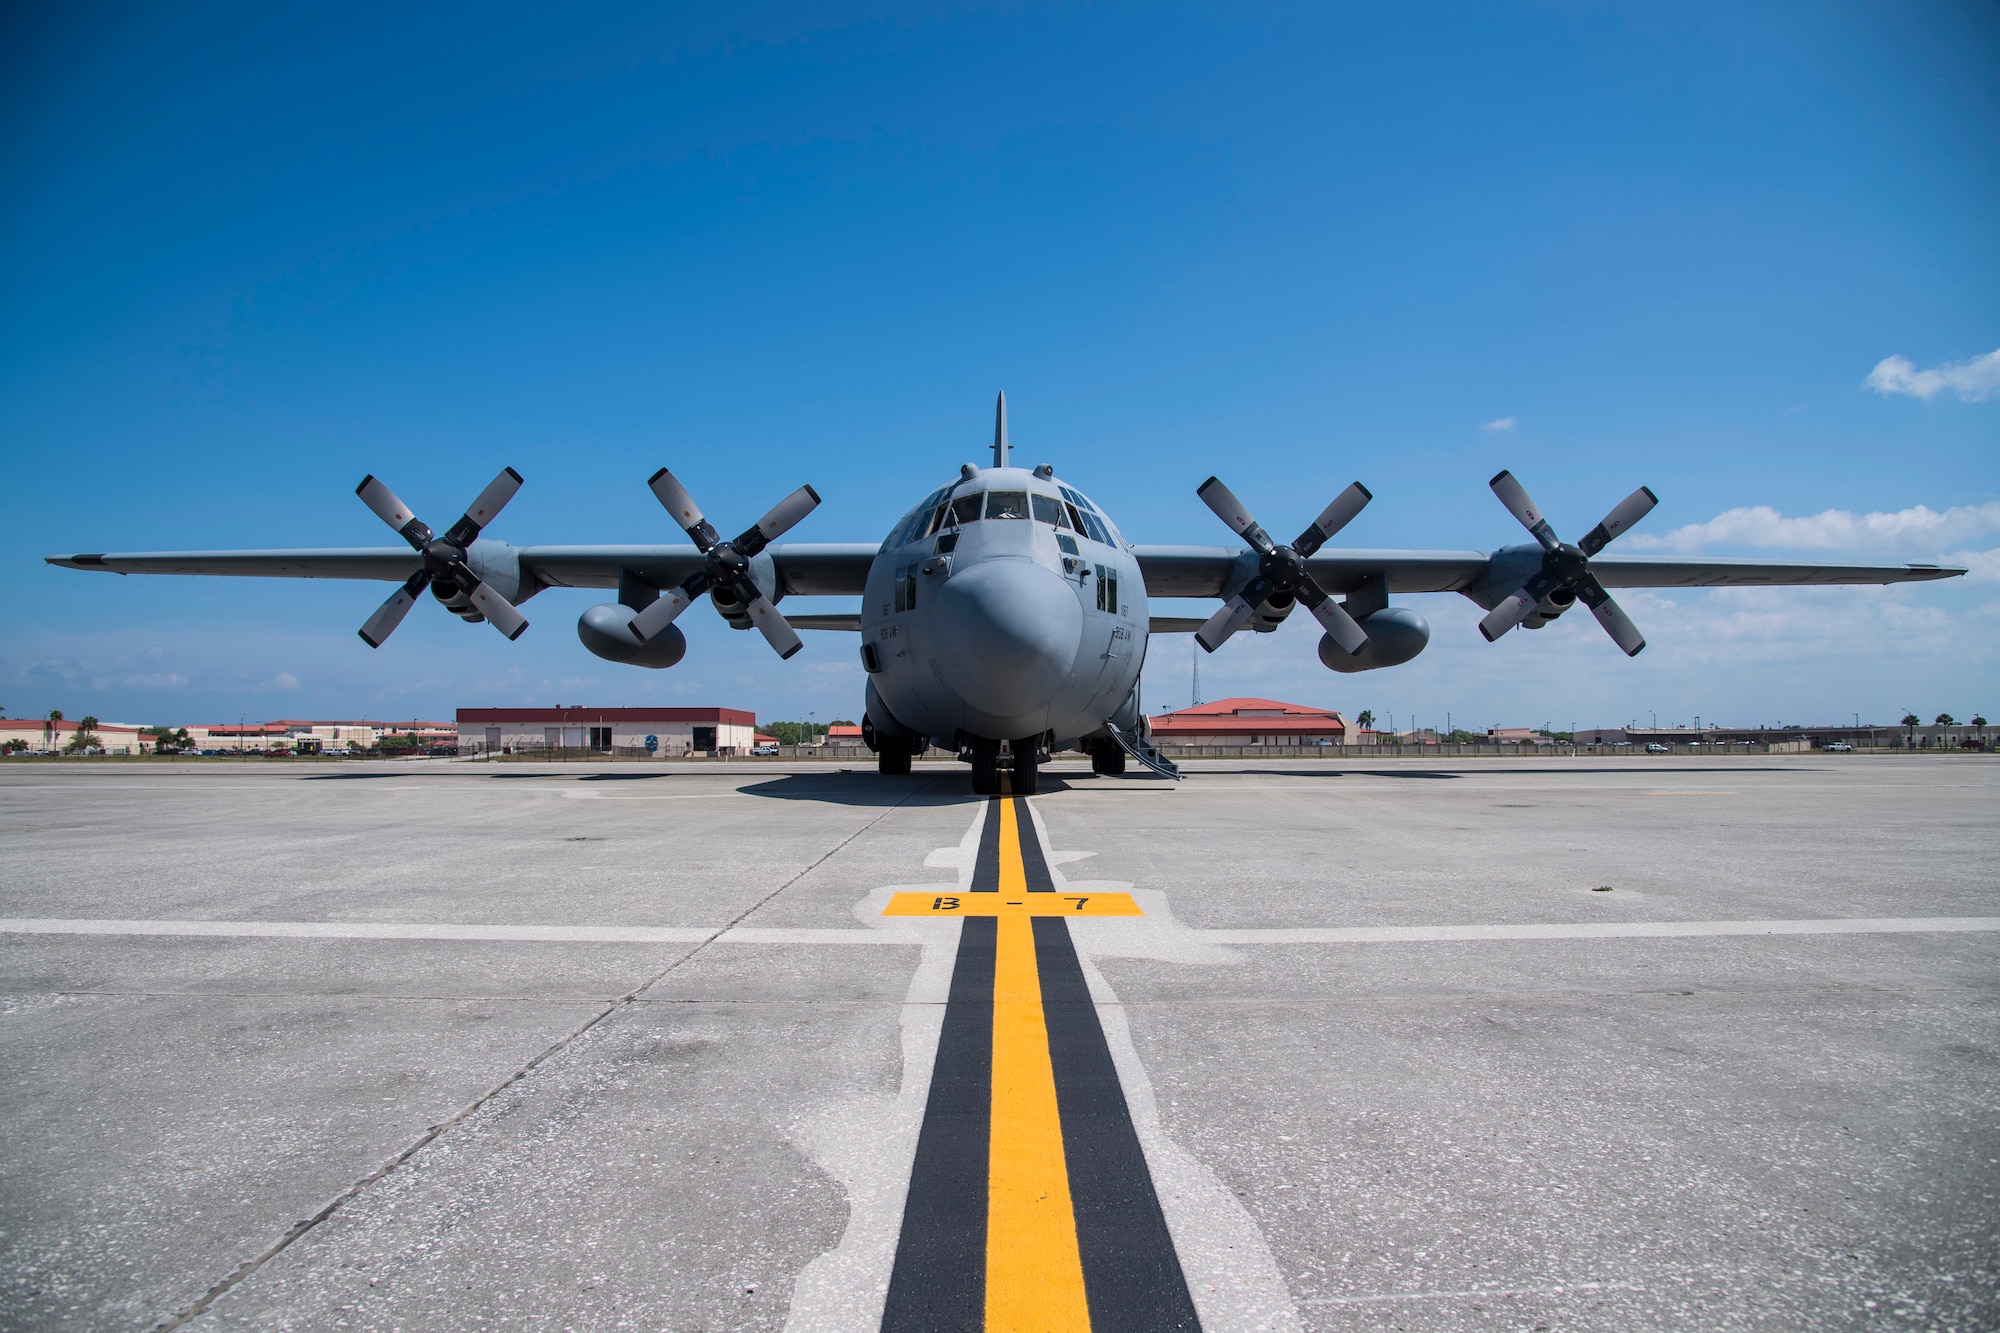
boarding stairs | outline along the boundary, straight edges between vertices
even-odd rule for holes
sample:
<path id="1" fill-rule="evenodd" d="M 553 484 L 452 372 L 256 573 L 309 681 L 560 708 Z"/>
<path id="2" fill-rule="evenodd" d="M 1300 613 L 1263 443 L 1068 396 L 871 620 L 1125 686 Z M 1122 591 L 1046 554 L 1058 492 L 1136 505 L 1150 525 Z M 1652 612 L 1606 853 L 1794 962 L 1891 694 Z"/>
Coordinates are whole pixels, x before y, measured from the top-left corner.
<path id="1" fill-rule="evenodd" d="M 1157 774 L 1178 781 L 1181 775 L 1177 765 L 1165 756 L 1143 731 L 1125 729 L 1112 722 L 1106 722 L 1106 728 L 1112 737 L 1127 754 Z"/>

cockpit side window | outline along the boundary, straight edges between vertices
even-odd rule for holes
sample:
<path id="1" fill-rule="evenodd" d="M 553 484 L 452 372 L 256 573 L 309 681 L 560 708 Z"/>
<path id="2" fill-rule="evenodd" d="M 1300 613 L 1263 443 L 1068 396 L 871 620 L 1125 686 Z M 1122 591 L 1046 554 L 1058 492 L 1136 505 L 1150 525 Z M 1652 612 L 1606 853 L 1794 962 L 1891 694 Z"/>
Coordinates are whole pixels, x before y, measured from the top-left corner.
<path id="1" fill-rule="evenodd" d="M 1031 496 L 1034 517 L 1037 521 L 1060 527 L 1068 526 L 1061 502 L 1052 497 L 1034 492 Z"/>
<path id="2" fill-rule="evenodd" d="M 1016 519 L 1025 520 L 1030 517 L 1027 493 L 1020 491 L 995 491 L 987 492 L 986 518 L 991 519 Z"/>
<path id="3" fill-rule="evenodd" d="M 950 505 L 952 522 L 963 524 L 979 520 L 982 515 L 983 504 L 985 497 L 984 493 L 977 492 L 959 497 Z"/>

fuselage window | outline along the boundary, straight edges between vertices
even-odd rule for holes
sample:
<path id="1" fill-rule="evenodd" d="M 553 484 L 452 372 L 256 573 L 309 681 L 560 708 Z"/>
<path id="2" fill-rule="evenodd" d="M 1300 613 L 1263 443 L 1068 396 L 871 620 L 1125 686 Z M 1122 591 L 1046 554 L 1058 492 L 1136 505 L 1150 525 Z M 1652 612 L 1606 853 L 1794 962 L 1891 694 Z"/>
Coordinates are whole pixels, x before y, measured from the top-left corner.
<path id="1" fill-rule="evenodd" d="M 944 523 L 951 509 L 950 505 L 944 504 L 938 506 L 930 516 L 927 526 L 922 531 L 922 535 L 927 537 L 937 532 Z"/>
<path id="2" fill-rule="evenodd" d="M 917 602 L 917 576 L 919 567 L 915 565 L 908 565 L 897 568 L 894 587 L 894 609 L 897 613 L 915 610 Z"/>
<path id="3" fill-rule="evenodd" d="M 1088 534 L 1080 511 L 1074 505 L 1066 506 L 1073 530 Z"/>
<path id="4" fill-rule="evenodd" d="M 954 500 L 950 508 L 952 521 L 961 524 L 977 521 L 981 518 L 984 499 L 984 493 L 973 493 Z"/>
<path id="5" fill-rule="evenodd" d="M 941 533 L 937 538 L 934 549 L 936 554 L 946 554 L 954 551 L 957 543 L 959 534 L 956 530 Z"/>
<path id="6" fill-rule="evenodd" d="M 990 519 L 1018 519 L 1025 520 L 1029 518 L 1028 498 L 1026 492 L 1010 491 L 991 491 L 987 495 L 986 517 Z"/>
<path id="7" fill-rule="evenodd" d="M 1096 575 L 1097 609 L 1116 614 L 1119 608 L 1117 571 L 1098 564 L 1095 568 Z"/>
<path id="8" fill-rule="evenodd" d="M 1106 545 L 1113 545 L 1108 532 L 1099 516 L 1093 512 L 1086 511 L 1081 514 L 1083 519 L 1086 533 L 1093 540 Z"/>
<path id="9" fill-rule="evenodd" d="M 1052 497 L 1037 493 L 1031 495 L 1034 517 L 1038 521 L 1060 527 L 1067 525 L 1061 502 Z"/>
<path id="10" fill-rule="evenodd" d="M 1074 538 L 1066 533 L 1057 533 L 1057 539 L 1060 549 L 1067 554 L 1074 556 L 1079 554 L 1079 549 Z"/>

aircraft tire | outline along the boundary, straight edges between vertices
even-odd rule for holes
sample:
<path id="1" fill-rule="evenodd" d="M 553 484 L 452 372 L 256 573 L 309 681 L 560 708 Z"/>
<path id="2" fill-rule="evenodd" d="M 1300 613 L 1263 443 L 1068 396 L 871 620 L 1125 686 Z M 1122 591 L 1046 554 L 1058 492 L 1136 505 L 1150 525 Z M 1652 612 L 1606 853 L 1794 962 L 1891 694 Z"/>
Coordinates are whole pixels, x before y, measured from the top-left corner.
<path id="1" fill-rule="evenodd" d="M 1121 776 L 1126 772 L 1127 753 L 1114 742 L 1105 741 L 1094 746 L 1091 753 L 1093 774 L 1108 776 Z"/>
<path id="2" fill-rule="evenodd" d="M 1035 795 L 1037 791 L 1039 767 L 1039 738 L 1035 738 L 1013 743 L 1012 750 L 1011 789 L 1013 795 Z"/>
<path id="3" fill-rule="evenodd" d="M 877 744 L 878 774 L 885 776 L 898 776 L 907 775 L 911 772 L 912 756 L 910 745 L 899 739 L 882 736 L 878 732 Z"/>
<path id="4" fill-rule="evenodd" d="M 975 737 L 970 740 L 973 794 L 984 796 L 999 795 L 999 741 Z"/>

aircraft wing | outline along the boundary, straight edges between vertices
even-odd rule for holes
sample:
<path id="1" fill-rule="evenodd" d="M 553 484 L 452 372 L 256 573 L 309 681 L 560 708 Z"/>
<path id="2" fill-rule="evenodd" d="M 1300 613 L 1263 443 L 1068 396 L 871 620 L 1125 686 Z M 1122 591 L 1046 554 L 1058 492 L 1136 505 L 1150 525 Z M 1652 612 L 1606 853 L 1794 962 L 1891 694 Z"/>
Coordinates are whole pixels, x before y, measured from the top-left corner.
<path id="1" fill-rule="evenodd" d="M 1924 564 L 1873 565 L 1722 558 L 1698 559 L 1656 559 L 1644 557 L 1600 555 L 1591 559 L 1590 568 L 1604 586 L 1613 588 L 1728 586 L 1785 586 L 1883 584 L 1933 580 L 1961 576 L 1967 572 L 1964 568 Z"/>
<path id="2" fill-rule="evenodd" d="M 290 550 L 97 553 L 47 557 L 47 563 L 71 568 L 122 573 L 404 581 L 420 567 L 421 557 L 408 547 L 387 548 L 331 548 Z M 491 541 L 477 543 L 495 556 L 517 556 L 525 578 L 541 586 L 617 588 L 621 571 L 630 570 L 659 588 L 676 585 L 703 566 L 703 557 L 688 544 L 541 546 L 508 547 Z M 879 544 L 794 544 L 774 545 L 768 549 L 784 593 L 800 595 L 857 595 L 863 592 L 869 566 L 879 549 Z"/>
<path id="3" fill-rule="evenodd" d="M 1743 559 L 1659 559 L 1647 557 L 1600 555 L 1589 566 L 1609 588 L 1884 584 L 1962 576 L 1964 569 L 1926 564 L 1873 565 Z M 1386 576 L 1390 593 L 1467 591 L 1486 578 L 1493 556 L 1472 551 L 1368 550 L 1323 550 L 1305 562 L 1314 579 L 1330 593 L 1348 593 L 1375 576 Z M 1134 545 L 1149 597 L 1223 598 L 1253 572 L 1255 556 L 1243 547 Z"/>

